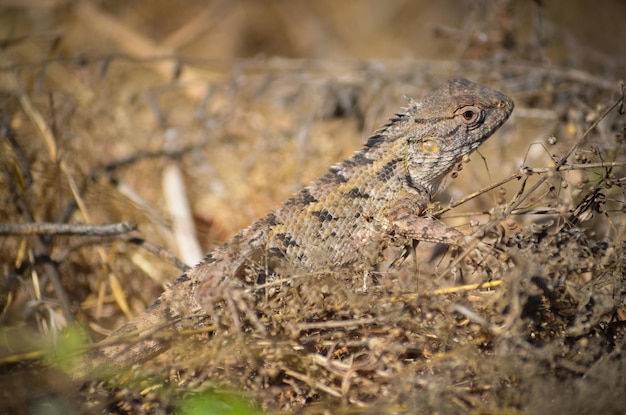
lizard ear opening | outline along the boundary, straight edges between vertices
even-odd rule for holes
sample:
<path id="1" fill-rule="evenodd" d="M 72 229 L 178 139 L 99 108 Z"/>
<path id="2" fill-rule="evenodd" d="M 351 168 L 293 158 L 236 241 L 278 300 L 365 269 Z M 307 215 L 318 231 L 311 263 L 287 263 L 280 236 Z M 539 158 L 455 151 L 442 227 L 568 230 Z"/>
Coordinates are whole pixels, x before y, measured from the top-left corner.
<path id="1" fill-rule="evenodd" d="M 420 146 L 421 150 L 425 152 L 425 153 L 436 154 L 439 152 L 439 147 L 436 141 L 431 139 L 426 138 L 420 142 Z"/>

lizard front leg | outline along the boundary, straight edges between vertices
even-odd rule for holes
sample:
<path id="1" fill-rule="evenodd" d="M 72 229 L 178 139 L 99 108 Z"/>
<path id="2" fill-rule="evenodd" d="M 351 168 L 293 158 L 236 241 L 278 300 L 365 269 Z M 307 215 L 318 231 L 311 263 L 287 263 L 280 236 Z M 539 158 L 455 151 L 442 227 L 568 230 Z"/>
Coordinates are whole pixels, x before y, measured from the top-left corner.
<path id="1" fill-rule="evenodd" d="M 465 235 L 456 229 L 449 227 L 435 219 L 423 215 L 428 202 L 418 196 L 410 194 L 404 194 L 393 203 L 386 215 L 392 231 L 396 234 L 414 240 L 435 243 L 441 243 L 456 246 L 461 246 L 465 245 Z"/>

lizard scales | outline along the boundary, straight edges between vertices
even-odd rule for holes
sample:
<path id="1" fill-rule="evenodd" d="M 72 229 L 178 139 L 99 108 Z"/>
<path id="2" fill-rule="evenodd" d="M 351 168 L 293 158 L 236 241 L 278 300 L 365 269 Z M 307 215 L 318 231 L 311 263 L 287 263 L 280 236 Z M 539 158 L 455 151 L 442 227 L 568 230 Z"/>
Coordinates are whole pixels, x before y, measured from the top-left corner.
<path id="1" fill-rule="evenodd" d="M 409 100 L 409 105 L 369 138 L 363 148 L 350 158 L 330 168 L 329 173 L 301 191 L 278 208 L 208 254 L 202 262 L 184 274 L 144 312 L 111 334 L 112 340 L 131 333 L 140 334 L 140 340 L 132 344 L 115 344 L 101 347 L 88 355 L 77 372 L 81 376 L 104 364 L 115 368 L 150 359 L 170 347 L 166 339 L 149 337 L 150 333 L 164 327 L 175 330 L 178 322 L 185 319 L 209 317 L 213 304 L 228 286 L 242 286 L 263 283 L 277 275 L 350 269 L 355 270 L 373 270 L 380 261 L 383 250 L 388 246 L 405 246 L 416 240 L 459 245 L 462 241 L 462 233 L 422 215 L 446 176 L 456 165 L 496 131 L 509 117 L 513 109 L 513 101 L 501 93 L 463 79 L 452 79 L 419 102 Z"/>

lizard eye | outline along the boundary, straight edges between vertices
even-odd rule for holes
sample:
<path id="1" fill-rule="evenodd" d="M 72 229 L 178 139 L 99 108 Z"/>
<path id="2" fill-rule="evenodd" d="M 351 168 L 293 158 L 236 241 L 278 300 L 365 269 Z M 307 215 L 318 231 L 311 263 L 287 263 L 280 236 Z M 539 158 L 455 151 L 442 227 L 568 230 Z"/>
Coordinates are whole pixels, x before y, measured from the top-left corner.
<path id="1" fill-rule="evenodd" d="M 426 153 L 436 154 L 440 151 L 438 145 L 435 140 L 429 139 L 424 139 L 426 140 L 422 141 L 420 145 L 422 150 Z"/>
<path id="2" fill-rule="evenodd" d="M 476 115 L 476 113 L 470 110 L 468 110 L 463 113 L 463 118 L 468 121 L 471 121 Z"/>
<path id="3" fill-rule="evenodd" d="M 480 120 L 481 116 L 479 109 L 472 107 L 466 107 L 459 109 L 457 113 L 460 115 L 464 123 L 471 126 L 476 124 Z"/>

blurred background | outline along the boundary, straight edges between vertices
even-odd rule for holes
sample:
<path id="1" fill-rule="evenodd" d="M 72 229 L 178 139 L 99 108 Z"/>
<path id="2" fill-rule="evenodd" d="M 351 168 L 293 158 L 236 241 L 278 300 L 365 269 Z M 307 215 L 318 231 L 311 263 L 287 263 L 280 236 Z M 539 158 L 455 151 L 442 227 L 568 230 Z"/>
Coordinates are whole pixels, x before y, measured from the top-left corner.
<path id="1" fill-rule="evenodd" d="M 149 45 L 136 44 L 141 38 L 163 52 L 204 59 L 275 57 L 329 59 L 466 59 L 490 56 L 494 49 L 501 51 L 505 59 L 508 53 L 556 65 L 576 66 L 582 69 L 593 68 L 610 76 L 624 76 L 626 49 L 623 40 L 626 33 L 622 20 L 626 12 L 624 1 L 560 0 L 446 0 L 442 1 L 392 0 L 382 2 L 374 0 L 259 1 L 247 0 L 167 1 L 119 1 L 1 0 L 0 4 L 1 34 L 4 40 L 33 36 L 45 39 L 59 38 L 59 44 L 48 45 L 69 53 L 154 52 L 140 49 Z"/>

